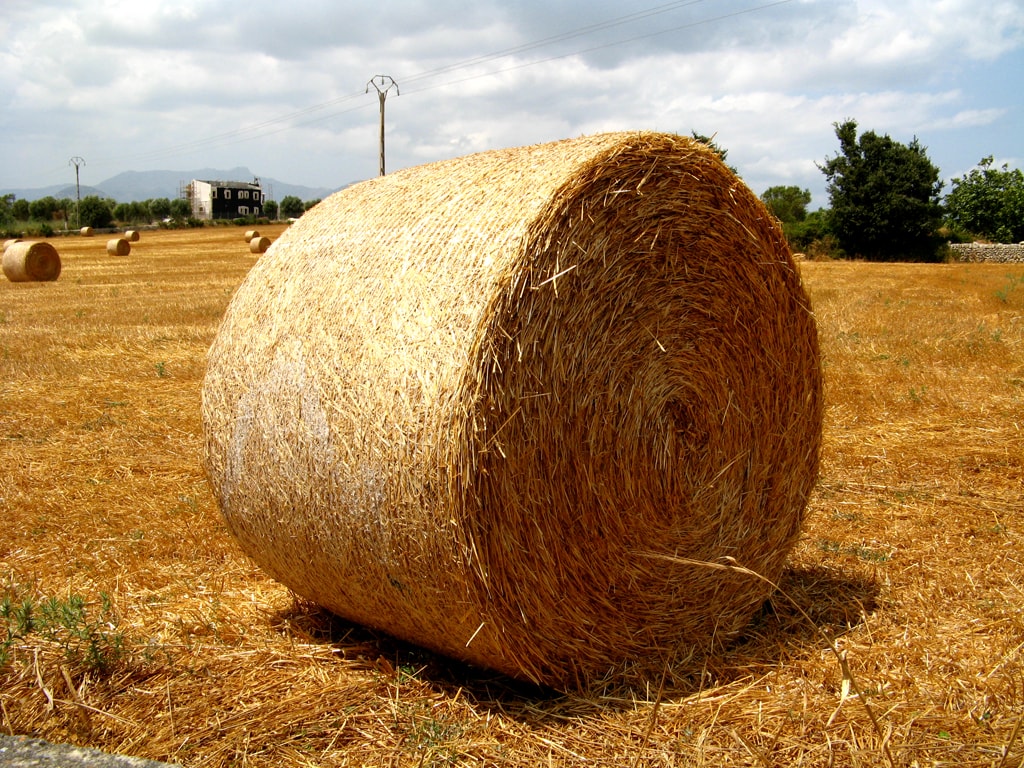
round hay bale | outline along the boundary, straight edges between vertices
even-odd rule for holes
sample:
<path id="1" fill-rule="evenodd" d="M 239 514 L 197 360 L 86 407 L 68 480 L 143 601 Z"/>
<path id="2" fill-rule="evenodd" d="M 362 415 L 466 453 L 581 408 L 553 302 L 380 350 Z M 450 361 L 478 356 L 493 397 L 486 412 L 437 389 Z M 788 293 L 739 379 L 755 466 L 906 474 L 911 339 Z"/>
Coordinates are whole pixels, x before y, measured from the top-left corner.
<path id="1" fill-rule="evenodd" d="M 125 230 L 124 238 L 130 242 L 138 242 L 140 238 L 140 233 L 136 230 Z"/>
<path id="2" fill-rule="evenodd" d="M 2 258 L 2 267 L 4 275 L 12 282 L 56 281 L 61 271 L 61 262 L 58 252 L 50 243 L 42 241 L 15 241 L 5 247 Z"/>
<path id="3" fill-rule="evenodd" d="M 16 243 L 22 242 L 22 238 L 13 238 L 5 240 L 3 247 L 4 252 L 10 246 Z"/>
<path id="4" fill-rule="evenodd" d="M 80 235 L 84 237 L 92 237 L 94 233 L 93 232 L 93 228 L 88 226 L 80 228 Z"/>
<path id="5" fill-rule="evenodd" d="M 108 240 L 106 247 L 108 255 L 119 256 L 125 256 L 130 254 L 131 249 L 131 245 L 127 239 L 123 237 L 119 237 Z"/>
<path id="6" fill-rule="evenodd" d="M 260 233 L 256 230 L 247 230 L 245 233 L 245 238 L 246 242 L 251 242 L 255 238 L 260 236 Z"/>
<path id="7" fill-rule="evenodd" d="M 737 636 L 771 591 L 764 581 L 722 563 L 736 563 L 775 582 L 796 539 L 817 470 L 822 418 L 822 380 L 815 322 L 794 263 L 776 219 L 706 146 L 680 136 L 632 131 L 498 151 L 412 168 L 349 187 L 321 202 L 280 237 L 239 286 L 212 346 L 202 392 L 205 469 L 231 533 L 258 565 L 297 593 L 349 619 L 459 659 L 561 689 L 586 689 L 611 677 L 629 683 L 659 678 L 667 667 Z"/>
<path id="8" fill-rule="evenodd" d="M 249 241 L 249 245 L 251 253 L 265 253 L 271 244 L 271 240 L 267 237 L 263 236 L 257 236 Z"/>

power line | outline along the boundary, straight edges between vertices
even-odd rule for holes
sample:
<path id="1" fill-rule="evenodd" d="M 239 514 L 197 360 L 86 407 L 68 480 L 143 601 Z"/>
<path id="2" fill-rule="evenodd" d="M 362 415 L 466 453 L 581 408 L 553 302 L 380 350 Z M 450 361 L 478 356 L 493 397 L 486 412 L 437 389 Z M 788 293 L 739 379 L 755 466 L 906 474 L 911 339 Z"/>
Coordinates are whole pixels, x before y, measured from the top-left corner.
<path id="1" fill-rule="evenodd" d="M 777 0 L 737 11 L 575 50 L 565 53 L 518 63 L 492 71 L 470 75 L 416 88 L 415 84 L 471 67 L 631 23 L 683 8 L 702 4 L 708 0 L 677 0 L 530 42 L 474 57 L 403 78 L 408 94 L 456 85 L 501 73 L 522 69 L 656 37 L 761 11 L 793 2 L 793 0 Z M 348 109 L 328 112 L 312 119 L 294 122 L 298 119 L 365 96 L 366 91 L 351 93 L 257 123 L 163 149 L 120 158 L 124 160 L 152 159 L 261 138 L 368 108 L 368 103 L 358 104 Z"/>
<path id="2" fill-rule="evenodd" d="M 476 57 L 420 73 L 411 77 L 403 78 L 403 82 L 415 82 L 449 72 L 542 47 L 553 43 L 560 42 L 647 18 L 684 7 L 696 5 L 708 0 L 677 0 L 679 1 L 632 13 L 603 22 L 593 24 L 563 33 Z"/>
<path id="3" fill-rule="evenodd" d="M 450 81 L 407 91 L 407 93 L 417 93 L 441 87 L 459 84 L 483 77 L 489 77 L 493 75 L 525 68 L 554 61 L 610 48 L 712 23 L 791 3 L 794 0 L 775 0 L 775 1 L 747 9 L 639 35 L 629 38 L 596 45 L 586 48 L 517 64 L 489 72 L 465 77 L 454 81 Z"/>

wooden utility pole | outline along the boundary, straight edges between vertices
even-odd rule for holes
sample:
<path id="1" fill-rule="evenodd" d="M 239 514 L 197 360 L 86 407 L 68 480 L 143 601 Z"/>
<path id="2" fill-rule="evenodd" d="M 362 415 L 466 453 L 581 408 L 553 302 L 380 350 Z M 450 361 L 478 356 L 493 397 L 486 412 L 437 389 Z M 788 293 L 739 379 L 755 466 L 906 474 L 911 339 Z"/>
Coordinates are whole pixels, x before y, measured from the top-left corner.
<path id="1" fill-rule="evenodd" d="M 397 84 L 390 76 L 382 75 L 375 75 L 367 84 L 365 92 L 368 93 L 370 85 L 373 85 L 378 94 L 380 111 L 379 140 L 380 155 L 379 160 L 379 176 L 385 175 L 385 101 L 388 93 L 393 87 L 396 95 L 400 95 Z"/>
<path id="2" fill-rule="evenodd" d="M 73 165 L 75 167 L 76 175 L 76 227 L 80 227 L 80 195 L 79 172 L 80 166 L 85 165 L 84 159 L 78 156 L 74 156 L 69 161 L 69 165 Z"/>

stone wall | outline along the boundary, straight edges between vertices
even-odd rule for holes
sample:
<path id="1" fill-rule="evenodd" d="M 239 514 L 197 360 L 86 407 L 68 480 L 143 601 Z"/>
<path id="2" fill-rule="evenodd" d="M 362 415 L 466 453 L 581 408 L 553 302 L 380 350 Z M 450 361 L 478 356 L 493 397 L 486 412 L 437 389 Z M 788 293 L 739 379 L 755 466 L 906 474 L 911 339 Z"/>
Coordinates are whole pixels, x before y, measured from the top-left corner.
<path id="1" fill-rule="evenodd" d="M 973 262 L 1024 263 L 1024 243 L 1013 244 L 951 243 L 950 247 L 956 261 Z"/>

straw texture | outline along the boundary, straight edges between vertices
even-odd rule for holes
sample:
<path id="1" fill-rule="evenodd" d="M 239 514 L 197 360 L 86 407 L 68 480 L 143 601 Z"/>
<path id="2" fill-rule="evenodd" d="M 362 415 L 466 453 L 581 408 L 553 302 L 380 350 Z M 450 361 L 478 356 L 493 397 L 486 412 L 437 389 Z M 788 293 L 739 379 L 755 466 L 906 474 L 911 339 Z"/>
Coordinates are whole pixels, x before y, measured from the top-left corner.
<path id="1" fill-rule="evenodd" d="M 11 243 L 4 249 L 2 260 L 3 273 L 10 282 L 54 281 L 58 279 L 61 271 L 61 262 L 58 252 L 50 243 L 42 241 L 7 241 Z"/>
<path id="2" fill-rule="evenodd" d="M 259 236 L 258 234 L 249 240 L 249 248 L 252 253 L 259 253 L 261 254 L 267 251 L 271 244 L 270 238 L 263 236 Z"/>
<path id="3" fill-rule="evenodd" d="M 125 237 L 119 237 L 108 240 L 106 247 L 108 255 L 125 256 L 130 254 L 131 248 L 130 242 Z"/>
<path id="4" fill-rule="evenodd" d="M 799 531 L 807 497 L 816 477 L 821 433 L 821 373 L 815 324 L 790 253 L 772 216 L 708 148 L 683 137 L 656 133 L 615 133 L 494 152 L 413 168 L 346 188 L 305 213 L 254 266 L 232 300 L 210 352 L 201 398 L 206 471 L 229 528 L 244 551 L 280 582 L 342 616 L 460 659 L 565 690 L 589 688 L 616 675 L 628 681 L 658 678 L 667 666 L 735 637 L 769 593 L 763 582 L 738 572 L 693 563 L 730 559 L 775 581 Z"/>

